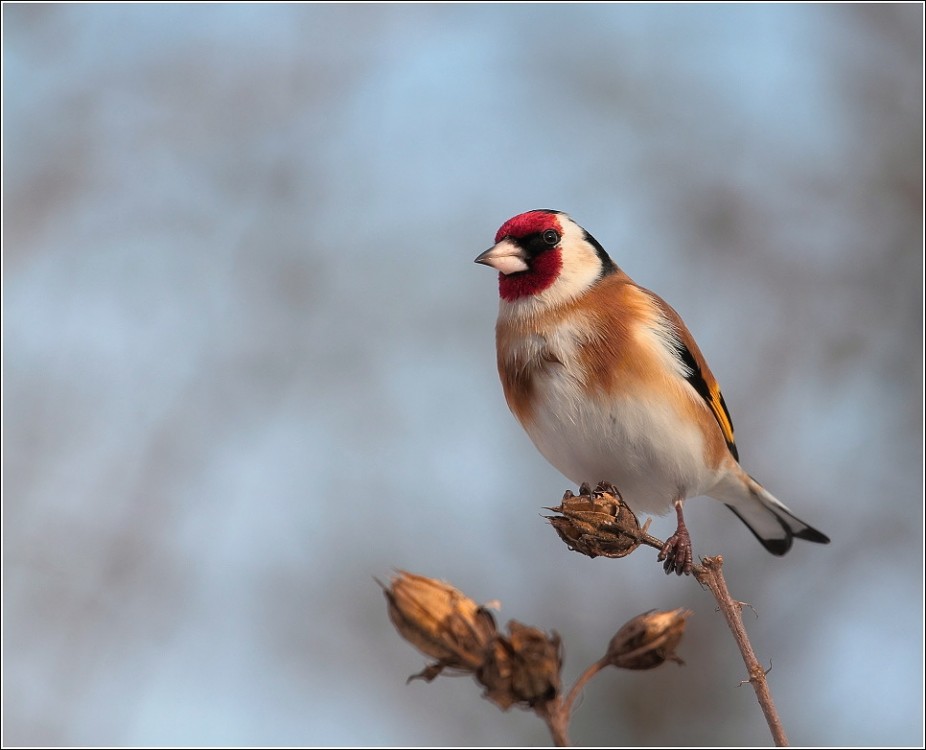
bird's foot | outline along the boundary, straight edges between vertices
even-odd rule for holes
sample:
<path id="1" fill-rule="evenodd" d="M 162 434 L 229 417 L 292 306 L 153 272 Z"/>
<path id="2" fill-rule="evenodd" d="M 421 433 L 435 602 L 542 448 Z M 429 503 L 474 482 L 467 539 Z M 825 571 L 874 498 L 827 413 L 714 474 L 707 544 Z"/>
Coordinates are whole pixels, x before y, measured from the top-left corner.
<path id="1" fill-rule="evenodd" d="M 690 535 L 684 522 L 681 502 L 675 502 L 678 519 L 678 526 L 676 532 L 666 540 L 657 558 L 658 562 L 664 562 L 663 568 L 668 575 L 674 571 L 678 576 L 691 574 L 693 561 L 693 556 Z"/>

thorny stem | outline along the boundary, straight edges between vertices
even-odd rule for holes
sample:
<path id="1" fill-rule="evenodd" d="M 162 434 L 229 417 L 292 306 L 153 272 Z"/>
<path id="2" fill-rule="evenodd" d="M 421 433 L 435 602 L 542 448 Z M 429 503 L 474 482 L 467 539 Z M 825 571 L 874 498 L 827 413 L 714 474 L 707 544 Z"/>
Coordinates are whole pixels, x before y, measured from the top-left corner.
<path id="1" fill-rule="evenodd" d="M 709 588 L 717 601 L 720 609 L 737 643 L 749 675 L 749 682 L 753 687 L 776 746 L 781 747 L 789 746 L 788 740 L 776 707 L 772 698 L 766 677 L 767 673 L 757 658 L 747 634 L 741 616 L 742 609 L 741 604 L 733 599 L 728 589 L 722 572 L 723 560 L 722 556 L 718 556 L 702 558 L 702 565 L 692 565 L 692 574 L 698 582 Z M 638 537 L 641 542 L 660 550 L 663 543 L 646 533 L 645 526 Z"/>
<path id="2" fill-rule="evenodd" d="M 788 746 L 788 740 L 769 689 L 765 670 L 755 655 L 742 621 L 742 606 L 731 597 L 722 573 L 723 557 L 719 556 L 703 558 L 701 566 L 693 566 L 693 574 L 698 581 L 709 588 L 715 597 L 722 613 L 738 645 L 749 674 L 749 682 L 753 687 L 776 746 L 783 747 Z"/>
<path id="3" fill-rule="evenodd" d="M 749 682 L 753 687 L 776 746 L 788 747 L 788 740 L 770 691 L 766 677 L 767 673 L 757 658 L 749 640 L 741 617 L 742 605 L 731 597 L 722 573 L 723 557 L 718 556 L 702 558 L 702 565 L 692 565 L 692 575 L 701 584 L 709 589 L 717 601 L 720 609 L 736 641 L 749 674 Z M 570 745 L 567 733 L 573 703 L 585 684 L 607 664 L 603 659 L 589 666 L 578 679 L 564 700 L 555 699 L 534 709 L 546 721 L 556 746 L 561 747 Z M 648 523 L 637 533 L 637 540 L 660 551 L 664 542 L 647 533 Z"/>

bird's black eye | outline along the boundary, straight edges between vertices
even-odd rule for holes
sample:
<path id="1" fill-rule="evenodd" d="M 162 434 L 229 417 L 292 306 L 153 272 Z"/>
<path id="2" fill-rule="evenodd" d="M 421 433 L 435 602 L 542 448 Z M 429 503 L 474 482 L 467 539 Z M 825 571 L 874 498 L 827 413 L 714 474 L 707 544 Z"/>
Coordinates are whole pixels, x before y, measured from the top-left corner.
<path id="1" fill-rule="evenodd" d="M 560 239 L 559 233 L 552 229 L 547 229 L 542 234 L 542 239 L 547 245 L 554 246 L 559 243 Z"/>

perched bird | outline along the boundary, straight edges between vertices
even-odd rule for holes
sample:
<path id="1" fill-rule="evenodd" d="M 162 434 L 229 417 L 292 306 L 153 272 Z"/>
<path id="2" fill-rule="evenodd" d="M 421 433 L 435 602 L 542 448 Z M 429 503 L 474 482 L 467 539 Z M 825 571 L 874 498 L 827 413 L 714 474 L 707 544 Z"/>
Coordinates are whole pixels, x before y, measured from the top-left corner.
<path id="1" fill-rule="evenodd" d="M 638 285 L 616 265 L 598 241 L 563 212 L 544 209 L 520 214 L 505 222 L 496 234 L 495 245 L 474 259 L 499 271 L 500 306 L 496 330 L 497 364 L 507 404 L 544 457 L 574 483 L 608 481 L 617 487 L 626 503 L 638 513 L 664 514 L 674 507 L 679 524 L 658 555 L 667 573 L 691 573 L 691 540 L 682 515 L 685 498 L 704 495 L 723 501 L 773 555 L 784 555 L 795 538 L 826 544 L 830 539 L 798 518 L 740 467 L 731 419 L 720 389 L 702 354 L 678 313 L 658 296 Z"/>

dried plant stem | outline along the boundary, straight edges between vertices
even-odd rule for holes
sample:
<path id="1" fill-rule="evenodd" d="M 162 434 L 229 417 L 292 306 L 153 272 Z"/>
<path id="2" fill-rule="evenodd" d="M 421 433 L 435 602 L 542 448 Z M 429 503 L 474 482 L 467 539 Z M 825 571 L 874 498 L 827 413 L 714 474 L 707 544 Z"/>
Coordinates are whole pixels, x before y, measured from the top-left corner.
<path id="1" fill-rule="evenodd" d="M 635 515 L 623 501 L 617 488 L 607 483 L 599 483 L 593 491 L 588 483 L 581 485 L 579 497 L 569 491 L 565 492 L 561 505 L 550 509 L 562 515 L 548 518 L 561 539 L 572 549 L 593 558 L 599 556 L 618 558 L 626 556 L 643 544 L 662 551 L 664 542 L 648 534 L 649 520 L 641 527 Z M 783 747 L 789 744 L 770 692 L 765 670 L 757 659 L 742 621 L 742 604 L 731 597 L 722 572 L 723 558 L 718 555 L 701 559 L 701 565 L 693 564 L 690 572 L 697 581 L 712 592 L 740 650 L 749 675 L 748 681 L 753 687 L 776 746 Z M 578 690 L 597 670 L 593 664 L 569 694 L 566 702 L 570 707 Z"/>
<path id="2" fill-rule="evenodd" d="M 416 676 L 431 681 L 447 668 L 470 674 L 486 689 L 483 696 L 505 710 L 513 705 L 529 708 L 546 723 L 556 747 L 569 747 L 568 732 L 574 705 L 588 681 L 608 666 L 627 669 L 650 669 L 672 659 L 682 664 L 675 652 L 691 610 L 649 611 L 626 622 L 609 642 L 606 654 L 584 670 L 567 693 L 561 690 L 562 649 L 560 637 L 511 620 L 505 633 L 499 631 L 491 614 L 449 584 L 400 570 L 390 586 L 382 585 L 389 605 L 389 615 L 399 634 L 426 655 L 437 660 Z M 614 487 L 601 482 L 594 491 L 584 484 L 578 496 L 567 490 L 561 506 L 549 509 L 563 515 L 548 517 L 559 536 L 572 549 L 588 556 L 624 557 L 643 544 L 662 550 L 664 542 L 648 534 L 649 521 L 641 527 Z M 718 554 L 689 567 L 693 577 L 713 594 L 741 652 L 752 685 L 776 746 L 788 746 L 786 734 L 769 690 L 767 674 L 753 650 L 741 617 L 744 604 L 731 597 L 722 572 L 723 558 Z M 667 566 L 667 571 L 687 572 L 691 552 L 687 552 L 684 569 Z"/>
<path id="3" fill-rule="evenodd" d="M 569 747 L 568 729 L 571 718 L 574 702 L 587 682 L 599 672 L 609 666 L 608 658 L 602 658 L 588 667 L 578 678 L 564 699 L 557 698 L 537 706 L 534 710 L 547 724 L 556 747 Z"/>
<path id="4" fill-rule="evenodd" d="M 569 714 L 563 710 L 563 703 L 557 698 L 538 705 L 534 709 L 535 713 L 546 723 L 556 747 L 567 747 L 571 745 L 568 736 Z"/>
<path id="5" fill-rule="evenodd" d="M 723 559 L 721 555 L 703 558 L 700 565 L 693 565 L 692 574 L 698 582 L 709 588 L 717 601 L 720 609 L 738 645 L 749 675 L 749 682 L 753 687 L 776 746 L 781 747 L 789 746 L 787 737 L 769 689 L 765 670 L 757 658 L 749 640 L 741 617 L 742 605 L 731 596 L 722 573 Z M 641 542 L 657 549 L 661 549 L 661 541 L 647 534 L 645 525 L 637 537 Z"/>
<path id="6" fill-rule="evenodd" d="M 719 556 L 704 558 L 701 565 L 694 566 L 692 573 L 699 582 L 708 587 L 716 599 L 720 609 L 738 645 L 749 674 L 749 682 L 753 687 L 776 746 L 784 747 L 789 744 L 781 721 L 771 695 L 766 677 L 766 671 L 758 660 L 752 647 L 742 621 L 742 605 L 731 597 L 722 573 L 723 557 Z"/>
<path id="7" fill-rule="evenodd" d="M 603 658 L 590 665 L 575 682 L 567 696 L 563 702 L 563 709 L 567 716 L 571 715 L 573 705 L 576 699 L 587 682 L 600 671 L 606 668 L 610 664 L 607 658 Z"/>

